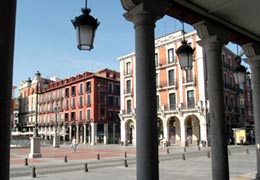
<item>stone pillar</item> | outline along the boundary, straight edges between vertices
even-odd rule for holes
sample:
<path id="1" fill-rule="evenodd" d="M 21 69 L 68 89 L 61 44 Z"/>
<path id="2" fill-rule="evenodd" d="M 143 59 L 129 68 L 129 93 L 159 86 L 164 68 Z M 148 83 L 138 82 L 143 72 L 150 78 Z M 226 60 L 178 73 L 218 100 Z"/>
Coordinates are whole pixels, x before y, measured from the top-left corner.
<path id="1" fill-rule="evenodd" d="M 108 131 L 108 123 L 105 123 L 104 126 L 104 144 L 108 144 L 108 140 L 109 136 Z"/>
<path id="2" fill-rule="evenodd" d="M 113 124 L 113 129 L 112 140 L 114 145 L 115 143 L 115 138 L 116 136 L 115 135 L 116 131 L 115 133 L 115 128 L 116 124 Z"/>
<path id="3" fill-rule="evenodd" d="M 72 138 L 72 126 L 70 124 L 69 129 L 69 139 L 71 142 Z"/>
<path id="4" fill-rule="evenodd" d="M 260 180 L 260 95 L 260 46 L 257 46 L 253 44 L 247 44 L 242 47 L 244 51 L 248 58 L 246 62 L 249 63 L 251 70 L 252 85 L 252 89 L 253 111 L 255 130 L 255 134 L 256 150 L 257 170 L 256 176 L 256 180 Z"/>
<path id="5" fill-rule="evenodd" d="M 127 1 L 121 1 L 124 8 L 128 10 L 124 15 L 126 19 L 134 23 L 135 35 L 135 45 L 136 67 L 136 132 L 136 138 L 137 180 L 159 180 L 158 165 L 158 149 L 157 126 L 156 90 L 155 71 L 154 53 L 155 55 L 154 32 L 155 24 L 156 20 L 162 17 L 164 12 L 159 8 L 164 8 L 162 4 L 157 4 L 155 0 L 147 1 L 141 3 L 137 5 L 135 0 L 128 0 L 132 2 L 124 3 Z"/>
<path id="6" fill-rule="evenodd" d="M 181 121 L 180 125 L 180 129 L 181 139 L 180 144 L 181 146 L 185 146 L 189 144 L 186 143 L 186 129 L 184 120 L 182 121 Z"/>
<path id="7" fill-rule="evenodd" d="M 227 43 L 226 36 L 227 35 L 226 31 L 214 25 L 204 21 L 197 23 L 194 26 L 197 31 L 199 36 L 202 40 L 198 42 L 202 47 L 206 55 L 208 84 L 208 91 L 210 110 L 211 137 L 211 152 L 212 176 L 212 180 L 229 179 L 229 170 L 227 148 L 226 140 L 225 123 L 224 100 L 223 80 L 222 61 L 222 50 L 223 46 Z"/>
<path id="8" fill-rule="evenodd" d="M 169 123 L 167 121 L 163 121 L 163 134 L 164 138 L 168 141 L 170 140 L 169 137 Z"/>
<path id="9" fill-rule="evenodd" d="M 92 122 L 91 125 L 91 145 L 95 145 L 96 143 L 97 137 L 96 139 L 97 131 L 97 123 Z"/>
<path id="10" fill-rule="evenodd" d="M 10 172 L 9 173 L 10 165 L 10 130 L 11 108 L 12 88 L 13 66 L 14 41 L 15 29 L 16 5 L 16 0 L 11 0 L 7 1 L 3 0 L 0 0 L 0 10 L 1 14 L 0 19 L 0 34 L 1 38 L 0 45 L 0 70 L 1 74 L 0 79 L 0 128 L 1 135 L 0 136 L 0 155 L 1 153 L 0 160 L 0 176 L 2 180 L 9 180 Z"/>
<path id="11" fill-rule="evenodd" d="M 87 140 L 86 142 L 87 137 L 86 130 L 86 124 L 84 124 L 83 127 L 83 143 L 86 144 Z"/>

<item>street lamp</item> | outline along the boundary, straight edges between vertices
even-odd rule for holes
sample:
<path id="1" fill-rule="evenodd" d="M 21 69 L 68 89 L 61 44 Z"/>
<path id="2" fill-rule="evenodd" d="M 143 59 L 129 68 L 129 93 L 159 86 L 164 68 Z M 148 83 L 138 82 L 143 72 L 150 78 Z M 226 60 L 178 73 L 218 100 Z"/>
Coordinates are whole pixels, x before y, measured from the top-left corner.
<path id="1" fill-rule="evenodd" d="M 56 107 L 54 109 L 56 114 L 55 119 L 55 136 L 53 142 L 53 147 L 58 148 L 60 147 L 60 138 L 58 134 L 58 125 L 59 127 L 58 118 L 58 114 L 60 111 L 60 107 L 58 107 L 58 100 L 56 100 Z"/>
<path id="2" fill-rule="evenodd" d="M 93 44 L 96 30 L 99 24 L 98 20 L 88 14 L 91 12 L 91 9 L 87 8 L 87 0 L 85 0 L 85 8 L 82 8 L 81 10 L 83 14 L 77 17 L 76 16 L 74 20 L 71 20 L 72 24 L 73 24 L 75 29 L 76 29 L 78 48 L 78 49 L 83 50 L 89 50 L 93 49 Z"/>
<path id="3" fill-rule="evenodd" d="M 236 84 L 243 84 L 245 82 L 246 78 L 246 70 L 245 66 L 241 65 L 241 60 L 240 56 L 238 56 L 234 59 L 236 59 L 236 64 L 237 62 L 235 69 L 234 67 L 233 73 L 234 79 Z"/>
<path id="4" fill-rule="evenodd" d="M 177 57 L 178 55 L 180 65 L 182 70 L 191 70 L 193 65 L 193 53 L 195 49 L 195 48 L 193 49 L 188 45 L 186 39 L 185 41 L 184 30 L 184 23 L 182 20 L 182 25 L 183 37 L 182 44 L 176 51 Z"/>

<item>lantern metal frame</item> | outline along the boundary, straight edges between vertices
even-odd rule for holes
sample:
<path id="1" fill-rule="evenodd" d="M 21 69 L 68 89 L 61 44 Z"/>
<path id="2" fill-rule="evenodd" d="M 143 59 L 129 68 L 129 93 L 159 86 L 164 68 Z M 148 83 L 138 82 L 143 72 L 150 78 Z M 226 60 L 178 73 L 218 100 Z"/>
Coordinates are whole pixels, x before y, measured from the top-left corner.
<path id="1" fill-rule="evenodd" d="M 82 8 L 81 10 L 83 14 L 79 16 L 75 17 L 75 19 L 71 21 L 75 28 L 77 32 L 77 36 L 78 46 L 77 44 L 78 49 L 83 50 L 89 50 L 93 49 L 93 46 L 95 35 L 96 30 L 100 23 L 97 19 L 90 15 L 91 9 L 87 8 L 87 0 L 85 0 L 85 8 Z M 88 42 L 83 42 L 86 41 Z"/>
<path id="2" fill-rule="evenodd" d="M 183 37 L 182 44 L 176 51 L 176 53 L 179 59 L 180 66 L 182 70 L 191 70 L 193 66 L 193 54 L 195 50 L 195 48 L 192 49 L 192 47 L 188 45 L 186 40 L 185 39 L 185 34 L 184 36 L 185 31 L 184 30 L 184 23 L 185 22 L 181 21 L 182 25 L 182 29 Z"/>

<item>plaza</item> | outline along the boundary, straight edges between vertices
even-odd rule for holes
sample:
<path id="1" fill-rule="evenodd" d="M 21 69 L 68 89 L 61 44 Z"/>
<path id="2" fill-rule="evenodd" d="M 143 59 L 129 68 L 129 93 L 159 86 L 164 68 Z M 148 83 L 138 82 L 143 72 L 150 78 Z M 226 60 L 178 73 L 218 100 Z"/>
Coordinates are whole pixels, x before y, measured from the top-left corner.
<path id="1" fill-rule="evenodd" d="M 123 179 L 128 180 L 132 180 L 136 178 L 136 150 L 134 146 L 106 145 L 88 146 L 90 145 L 79 145 L 78 151 L 76 153 L 72 152 L 69 145 L 63 145 L 59 148 L 55 148 L 48 146 L 42 148 L 42 158 L 34 159 L 28 159 L 28 166 L 25 166 L 24 162 L 28 155 L 27 153 L 28 149 L 11 149 L 11 165 L 10 178 L 13 180 L 20 179 L 24 180 L 35 179 L 48 180 L 46 179 L 64 180 L 71 179 L 75 180 L 92 179 L 98 180 L 109 179 L 118 180 Z M 160 179 L 165 180 L 171 179 L 186 180 L 190 179 L 199 180 L 207 180 L 211 179 L 211 166 L 210 164 L 211 158 L 208 157 L 208 152 L 210 152 L 210 148 L 204 147 L 200 149 L 196 146 L 191 146 L 184 148 L 177 146 L 165 147 L 159 146 L 159 173 Z M 228 147 L 229 153 L 230 179 L 233 180 L 253 180 L 255 175 L 256 170 L 255 165 L 256 161 L 255 156 L 255 146 L 239 146 L 233 145 Z M 35 167 L 36 178 L 32 178 L 32 167 Z M 125 167 L 124 160 L 127 159 L 128 167 Z M 87 162 L 88 172 L 85 172 L 85 165 Z M 67 161 L 65 164 L 64 160 L 65 154 L 67 157 Z M 100 157 L 100 160 L 97 159 L 97 153 Z M 183 153 L 185 156 L 185 161 L 183 158 Z"/>

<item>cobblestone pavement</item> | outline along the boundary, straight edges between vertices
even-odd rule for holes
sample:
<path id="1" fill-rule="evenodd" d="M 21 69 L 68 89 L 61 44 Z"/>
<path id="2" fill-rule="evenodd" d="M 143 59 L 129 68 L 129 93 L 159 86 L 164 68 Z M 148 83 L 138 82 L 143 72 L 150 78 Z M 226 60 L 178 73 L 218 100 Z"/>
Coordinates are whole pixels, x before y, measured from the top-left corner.
<path id="1" fill-rule="evenodd" d="M 63 145 L 59 148 L 47 147 L 41 147 L 42 158 L 29 159 L 28 156 L 30 149 L 27 148 L 11 149 L 11 168 L 10 172 L 11 176 L 11 180 L 25 180 L 32 179 L 32 167 L 35 167 L 36 179 L 47 180 L 51 179 L 58 180 L 80 180 L 87 179 L 104 180 L 102 179 L 113 180 L 121 179 L 128 180 L 132 180 L 136 179 L 135 156 L 135 147 L 131 146 L 109 145 L 98 145 L 94 146 L 86 145 L 79 145 L 77 152 L 75 153 L 70 149 L 69 145 Z M 208 156 L 209 148 L 201 148 L 199 151 L 198 147 L 192 146 L 186 148 L 175 146 L 171 146 L 168 148 L 159 147 L 160 163 L 159 162 L 160 180 L 168 180 L 172 179 L 185 180 L 191 179 L 196 180 L 207 180 L 211 179 L 211 164 L 210 159 Z M 255 148 L 254 146 L 229 146 L 229 152 L 230 180 L 254 180 L 256 171 Z M 25 166 L 25 158 L 28 158 L 28 166 Z M 128 167 L 125 167 L 125 158 L 127 163 Z M 66 155 L 67 157 L 67 163 L 64 162 Z M 183 153 L 186 159 L 183 161 Z M 88 172 L 85 172 L 86 164 Z M 100 159 L 98 161 L 98 153 Z"/>

